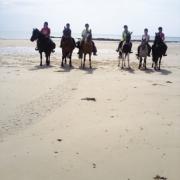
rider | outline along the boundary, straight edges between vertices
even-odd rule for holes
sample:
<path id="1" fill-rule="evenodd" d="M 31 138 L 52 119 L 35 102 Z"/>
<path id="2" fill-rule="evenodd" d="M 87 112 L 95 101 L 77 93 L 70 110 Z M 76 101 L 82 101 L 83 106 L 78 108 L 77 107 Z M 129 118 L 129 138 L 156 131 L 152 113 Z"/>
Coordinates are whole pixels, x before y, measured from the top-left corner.
<path id="1" fill-rule="evenodd" d="M 164 41 L 165 41 L 165 34 L 161 31 L 163 31 L 163 28 L 161 27 L 159 27 L 158 30 L 159 32 L 155 34 L 160 37 L 162 41 L 161 44 L 162 42 L 163 52 L 163 56 L 167 56 L 166 52 L 167 50 L 167 46 Z"/>
<path id="2" fill-rule="evenodd" d="M 51 31 L 49 27 L 48 26 L 48 22 L 44 22 L 44 25 L 42 29 L 41 28 L 41 32 L 49 41 L 53 41 L 50 39 L 50 35 Z M 39 40 L 38 42 L 37 40 L 37 46 L 35 50 L 39 50 L 38 47 Z M 54 52 L 54 50 L 51 51 Z"/>
<path id="3" fill-rule="evenodd" d="M 80 45 L 82 48 L 82 45 L 87 37 L 89 36 L 87 35 L 90 35 L 92 39 L 92 33 L 90 28 L 89 30 L 89 24 L 85 24 L 85 29 L 83 30 L 81 35 L 82 35 L 81 45 Z M 93 55 L 97 55 L 96 52 L 97 54 L 97 49 L 93 41 L 92 40 L 93 48 Z"/>
<path id="4" fill-rule="evenodd" d="M 128 35 L 131 35 L 132 33 L 128 31 L 128 26 L 126 25 L 124 25 L 124 30 L 122 34 L 122 40 L 120 42 L 116 51 L 119 52 L 119 51 L 123 44 L 126 40 Z M 130 53 L 132 53 L 131 51 L 132 45 L 132 44 L 130 41 Z"/>
<path id="5" fill-rule="evenodd" d="M 41 33 L 45 35 L 46 38 L 50 38 L 50 35 L 51 31 L 49 27 L 48 26 L 48 22 L 44 22 L 44 25 L 42 29 L 41 28 Z"/>
<path id="6" fill-rule="evenodd" d="M 142 36 L 142 40 L 141 44 L 144 40 L 147 44 L 148 48 L 148 56 L 150 56 L 151 48 L 151 46 L 149 44 L 150 37 L 148 33 L 148 29 L 146 27 L 144 30 L 144 34 Z M 137 57 L 139 57 L 139 53 L 141 45 L 139 45 L 138 48 L 138 52 L 137 55 L 136 53 Z"/>
<path id="7" fill-rule="evenodd" d="M 64 28 L 63 33 L 63 34 L 60 45 L 61 48 L 62 46 L 63 39 L 64 40 L 70 38 L 72 38 L 72 39 L 75 45 L 75 40 L 71 37 L 71 32 L 70 25 L 68 22 Z"/>

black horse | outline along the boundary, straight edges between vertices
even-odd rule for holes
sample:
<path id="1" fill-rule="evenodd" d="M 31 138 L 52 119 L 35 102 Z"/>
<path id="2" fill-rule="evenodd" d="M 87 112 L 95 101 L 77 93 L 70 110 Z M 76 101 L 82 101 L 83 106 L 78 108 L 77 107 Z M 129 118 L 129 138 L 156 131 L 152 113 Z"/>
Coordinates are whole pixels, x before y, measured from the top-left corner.
<path id="1" fill-rule="evenodd" d="M 37 29 L 33 29 L 32 35 L 30 40 L 33 41 L 37 40 L 38 42 L 37 44 L 40 55 L 40 66 L 42 66 L 42 54 L 44 51 L 46 58 L 46 65 L 49 66 L 50 64 L 50 56 L 53 49 L 55 49 L 56 46 L 54 42 L 50 39 L 45 37 L 45 35 L 44 35 Z"/>
<path id="2" fill-rule="evenodd" d="M 164 50 L 163 43 L 161 38 L 157 33 L 155 37 L 154 44 L 152 46 L 152 62 L 153 60 L 152 64 L 152 68 L 153 66 L 156 71 L 157 69 L 160 70 L 161 62 L 162 57 L 164 53 Z"/>

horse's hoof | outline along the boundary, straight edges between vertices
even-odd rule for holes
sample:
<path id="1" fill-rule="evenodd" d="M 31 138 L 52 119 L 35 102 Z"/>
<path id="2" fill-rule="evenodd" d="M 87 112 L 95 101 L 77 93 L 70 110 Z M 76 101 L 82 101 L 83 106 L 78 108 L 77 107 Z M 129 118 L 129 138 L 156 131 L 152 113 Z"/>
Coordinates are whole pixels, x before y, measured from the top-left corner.
<path id="1" fill-rule="evenodd" d="M 61 67 L 64 67 L 63 63 L 62 65 L 61 63 Z"/>
<path id="2" fill-rule="evenodd" d="M 42 64 L 39 65 L 42 66 Z"/>
<path id="3" fill-rule="evenodd" d="M 90 66 L 90 69 L 92 69 L 92 66 Z"/>

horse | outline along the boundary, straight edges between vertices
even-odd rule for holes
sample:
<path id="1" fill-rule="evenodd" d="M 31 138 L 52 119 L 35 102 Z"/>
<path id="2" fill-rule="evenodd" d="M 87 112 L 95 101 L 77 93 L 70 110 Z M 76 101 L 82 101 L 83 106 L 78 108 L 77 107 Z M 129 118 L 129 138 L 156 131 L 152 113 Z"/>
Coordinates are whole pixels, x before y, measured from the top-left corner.
<path id="1" fill-rule="evenodd" d="M 92 68 L 91 63 L 91 58 L 93 50 L 93 46 L 92 37 L 90 33 L 89 33 L 85 39 L 84 41 L 79 44 L 80 50 L 79 58 L 81 59 L 81 67 L 84 68 L 85 68 L 86 55 L 89 54 L 89 65 L 90 69 Z"/>
<path id="2" fill-rule="evenodd" d="M 155 70 L 158 70 L 156 69 L 160 70 L 161 62 L 164 51 L 162 43 L 162 41 L 161 37 L 157 34 L 156 34 L 153 46 L 152 47 L 152 68 L 154 67 Z"/>
<path id="3" fill-rule="evenodd" d="M 46 36 L 44 35 L 37 29 L 33 29 L 32 35 L 30 39 L 32 42 L 36 40 L 38 41 L 37 44 L 40 55 L 40 66 L 42 66 L 42 54 L 44 51 L 46 58 L 46 65 L 49 66 L 50 64 L 50 56 L 53 49 L 55 49 L 56 46 L 54 42 L 48 38 L 44 37 Z"/>
<path id="4" fill-rule="evenodd" d="M 145 61 L 143 62 L 143 66 L 146 70 L 146 61 L 148 54 L 148 46 L 146 40 L 143 40 L 140 46 L 139 53 L 139 59 L 140 57 L 139 64 L 139 69 L 140 69 L 142 65 L 142 61 Z"/>
<path id="5" fill-rule="evenodd" d="M 66 37 L 68 38 L 63 38 L 61 43 L 62 53 L 62 58 L 61 67 L 64 67 L 64 60 L 66 65 L 66 59 L 69 58 L 69 66 L 72 67 L 72 63 L 71 59 L 72 57 L 72 53 L 74 49 L 76 46 L 74 39 L 70 37 Z"/>
<path id="6" fill-rule="evenodd" d="M 122 63 L 121 68 L 122 69 L 126 66 L 125 61 L 127 57 L 128 64 L 128 68 L 130 68 L 129 58 L 129 54 L 131 50 L 131 33 L 128 33 L 126 39 L 127 40 L 123 42 L 122 46 L 119 51 L 119 61 L 118 66 L 120 66 L 120 59 L 122 59 Z"/>

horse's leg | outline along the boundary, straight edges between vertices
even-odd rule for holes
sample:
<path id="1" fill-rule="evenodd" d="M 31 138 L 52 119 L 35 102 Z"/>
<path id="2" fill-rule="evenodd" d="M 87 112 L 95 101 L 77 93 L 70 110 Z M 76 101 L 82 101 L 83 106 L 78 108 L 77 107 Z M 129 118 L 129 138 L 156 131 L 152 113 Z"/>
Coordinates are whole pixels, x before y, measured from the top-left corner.
<path id="1" fill-rule="evenodd" d="M 50 58 L 51 52 L 48 57 L 48 65 L 50 65 Z"/>
<path id="2" fill-rule="evenodd" d="M 46 53 L 46 63 L 48 67 L 50 64 L 50 53 Z"/>
<path id="3" fill-rule="evenodd" d="M 42 52 L 40 52 L 40 66 L 42 66 Z"/>
<path id="4" fill-rule="evenodd" d="M 155 61 L 154 69 L 156 70 L 157 68 L 157 61 Z"/>
<path id="5" fill-rule="evenodd" d="M 64 54 L 62 52 L 62 56 L 61 67 L 64 67 L 63 60 L 64 62 Z"/>
<path id="6" fill-rule="evenodd" d="M 125 68 L 124 67 L 124 61 L 125 61 L 124 57 L 124 53 L 122 53 L 122 62 L 121 69 Z"/>
<path id="7" fill-rule="evenodd" d="M 72 53 L 70 53 L 69 58 L 69 66 L 72 67 L 72 63 L 71 59 L 72 57 Z"/>
<path id="8" fill-rule="evenodd" d="M 86 54 L 84 54 L 84 57 L 83 68 L 85 68 L 85 66 Z"/>
<path id="9" fill-rule="evenodd" d="M 128 68 L 130 68 L 130 64 L 129 53 L 127 55 L 128 64 Z"/>
<path id="10" fill-rule="evenodd" d="M 83 58 L 81 58 L 81 69 L 83 65 Z"/>
<path id="11" fill-rule="evenodd" d="M 92 68 L 91 63 L 91 52 L 89 55 L 89 60 L 90 70 Z"/>
<path id="12" fill-rule="evenodd" d="M 47 67 L 48 65 L 48 54 L 49 53 L 45 52 L 46 62 Z"/>
<path id="13" fill-rule="evenodd" d="M 144 57 L 144 65 L 145 71 L 147 69 L 146 66 L 146 61 L 147 57 Z"/>
<path id="14" fill-rule="evenodd" d="M 142 62 L 142 57 L 140 57 L 139 64 L 139 70 L 141 68 Z"/>
<path id="15" fill-rule="evenodd" d="M 65 64 L 67 64 L 67 58 L 66 60 L 67 56 L 67 54 L 64 58 L 65 60 Z"/>
<path id="16" fill-rule="evenodd" d="M 126 67 L 126 54 L 124 52 L 124 67 Z"/>
<path id="17" fill-rule="evenodd" d="M 162 57 L 160 57 L 159 62 L 159 68 L 158 68 L 160 71 L 161 61 Z"/>

